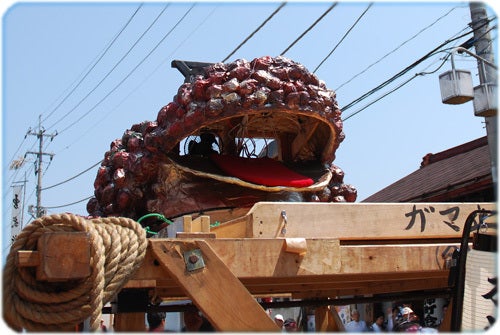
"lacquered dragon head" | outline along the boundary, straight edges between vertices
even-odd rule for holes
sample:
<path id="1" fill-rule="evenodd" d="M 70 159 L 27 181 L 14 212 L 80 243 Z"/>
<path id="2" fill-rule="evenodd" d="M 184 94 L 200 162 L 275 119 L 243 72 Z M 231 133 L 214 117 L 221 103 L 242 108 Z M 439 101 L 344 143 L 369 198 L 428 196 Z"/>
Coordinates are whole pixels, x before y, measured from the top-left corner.
<path id="1" fill-rule="evenodd" d="M 249 61 L 240 59 L 230 63 L 204 64 L 185 74 L 186 79 L 171 102 L 160 110 L 155 121 L 147 121 L 134 125 L 123 133 L 122 138 L 113 141 L 97 173 L 94 196 L 88 203 L 87 210 L 91 216 L 124 216 L 136 219 L 148 213 L 160 213 L 166 217 L 173 218 L 188 214 L 209 214 L 223 223 L 260 201 L 355 202 L 357 189 L 343 183 L 344 172 L 333 164 L 336 150 L 344 138 L 342 119 L 335 93 L 302 65 L 284 57 L 266 56 Z M 279 176 L 311 179 L 310 183 L 296 185 L 285 180 L 282 186 Z M 267 174 L 260 180 L 258 173 Z M 276 167 L 276 175 L 271 175 Z"/>

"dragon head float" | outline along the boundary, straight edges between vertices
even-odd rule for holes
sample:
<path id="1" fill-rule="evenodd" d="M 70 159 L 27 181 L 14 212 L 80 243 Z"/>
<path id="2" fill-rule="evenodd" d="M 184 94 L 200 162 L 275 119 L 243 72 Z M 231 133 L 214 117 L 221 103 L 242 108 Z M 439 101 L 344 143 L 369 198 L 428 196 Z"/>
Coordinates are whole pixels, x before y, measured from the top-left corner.
<path id="1" fill-rule="evenodd" d="M 230 63 L 205 64 L 185 74 L 186 78 L 171 102 L 158 111 L 156 120 L 135 124 L 125 131 L 122 137 L 112 142 L 98 170 L 94 185 L 94 197 L 88 201 L 87 210 L 91 216 L 122 216 L 137 219 L 149 213 L 158 213 L 172 219 L 188 214 L 210 215 L 213 220 L 224 222 L 245 213 L 258 201 L 351 202 L 356 201 L 357 191 L 353 186 L 344 184 L 344 172 L 334 164 L 335 152 L 344 137 L 341 113 L 336 101 L 336 94 L 302 65 L 284 57 L 265 56 L 249 61 L 240 59 Z"/>

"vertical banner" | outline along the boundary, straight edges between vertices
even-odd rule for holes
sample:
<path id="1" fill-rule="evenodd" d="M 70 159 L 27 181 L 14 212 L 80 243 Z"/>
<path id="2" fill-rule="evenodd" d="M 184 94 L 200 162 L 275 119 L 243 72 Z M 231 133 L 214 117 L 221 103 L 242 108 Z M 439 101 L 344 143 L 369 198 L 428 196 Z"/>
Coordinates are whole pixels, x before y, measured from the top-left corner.
<path id="1" fill-rule="evenodd" d="M 497 253 L 472 249 L 467 254 L 465 280 L 463 313 L 461 330 L 466 332 L 479 331 L 485 331 L 493 325 L 497 316 L 497 272 L 496 268 L 497 260 Z"/>
<path id="2" fill-rule="evenodd" d="M 16 185 L 11 188 L 13 188 L 13 192 L 11 204 L 12 208 L 11 223 L 11 241 L 14 241 L 19 233 L 21 232 L 22 226 L 22 214 L 23 200 L 22 198 L 24 185 Z"/>

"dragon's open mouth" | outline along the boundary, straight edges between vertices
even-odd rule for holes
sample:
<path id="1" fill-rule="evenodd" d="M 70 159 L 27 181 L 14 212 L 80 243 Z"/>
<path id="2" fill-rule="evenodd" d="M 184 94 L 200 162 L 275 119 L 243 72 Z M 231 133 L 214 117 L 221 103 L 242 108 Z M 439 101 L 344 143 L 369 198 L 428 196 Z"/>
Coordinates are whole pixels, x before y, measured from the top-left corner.
<path id="1" fill-rule="evenodd" d="M 160 212 L 167 216 L 209 208 L 229 206 L 236 207 L 245 206 L 266 199 L 269 194 L 283 191 L 300 193 L 303 201 L 355 201 L 356 190 L 343 182 L 343 171 L 332 164 L 336 150 L 343 139 L 342 123 L 334 92 L 326 88 L 325 84 L 301 65 L 281 56 L 274 58 L 266 56 L 250 61 L 238 60 L 228 64 L 195 63 L 196 67 L 188 67 L 193 64 L 174 60 L 173 64 L 187 77 L 172 101 L 159 111 L 156 121 L 137 124 L 126 131 L 121 139 L 113 142 L 99 170 L 95 183 L 95 198 L 91 199 L 87 207 L 90 214 L 102 216 L 117 215 L 136 218 L 149 212 Z"/>

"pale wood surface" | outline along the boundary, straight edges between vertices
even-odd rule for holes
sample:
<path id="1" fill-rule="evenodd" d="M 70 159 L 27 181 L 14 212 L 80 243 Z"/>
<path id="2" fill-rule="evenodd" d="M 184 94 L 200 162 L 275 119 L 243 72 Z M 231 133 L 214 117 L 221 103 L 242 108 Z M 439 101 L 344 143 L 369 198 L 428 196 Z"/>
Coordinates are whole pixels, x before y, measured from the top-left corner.
<path id="1" fill-rule="evenodd" d="M 165 241 L 150 244 L 151 249 L 161 266 L 169 272 L 177 283 L 209 320 L 217 330 L 232 331 L 277 331 L 278 327 L 241 283 L 231 272 L 224 263 L 210 247 L 207 242 L 200 240 L 195 242 L 172 244 Z M 183 258 L 184 252 L 200 248 L 205 266 L 201 269 L 186 271 L 186 264 Z"/>
<path id="2" fill-rule="evenodd" d="M 163 297 L 185 297 L 187 293 L 177 279 L 170 274 L 166 267 L 160 266 L 154 260 L 156 256 L 151 249 L 160 245 L 167 250 L 183 250 L 186 246 L 202 242 L 209 246 L 223 264 L 242 284 L 252 294 L 291 294 L 297 298 L 327 297 L 364 294 L 372 294 L 446 288 L 449 271 L 444 268 L 444 260 L 440 257 L 450 244 L 354 245 L 340 245 L 339 240 L 325 239 L 307 239 L 307 252 L 303 255 L 287 252 L 284 247 L 285 239 L 213 239 L 207 240 L 185 239 L 150 239 L 150 247 L 140 271 L 135 275 L 134 279 L 157 279 L 157 293 Z"/>
<path id="3" fill-rule="evenodd" d="M 84 232 L 47 232 L 40 236 L 37 246 L 39 251 L 40 264 L 37 268 L 36 276 L 38 280 L 61 281 L 73 279 L 87 278 L 90 274 L 90 244 L 89 235 Z"/>
<path id="4" fill-rule="evenodd" d="M 244 217 L 251 222 L 252 232 L 245 237 L 260 238 L 291 237 L 300 237 L 313 238 L 322 237 L 346 239 L 358 239 L 431 238 L 460 237 L 462 233 L 462 229 L 468 215 L 475 210 L 479 209 L 496 210 L 496 203 L 312 203 L 258 202 Z M 281 215 L 282 210 L 286 211 L 287 221 L 286 235 L 281 234 L 281 229 L 284 224 L 284 220 Z M 220 227 L 216 227 L 211 230 L 216 233 L 224 230 L 224 223 Z M 242 217 L 239 222 L 245 222 Z"/>
<path id="5" fill-rule="evenodd" d="M 320 306 L 315 308 L 315 332 L 345 332 L 345 328 L 335 308 L 331 308 L 330 306 Z"/>

